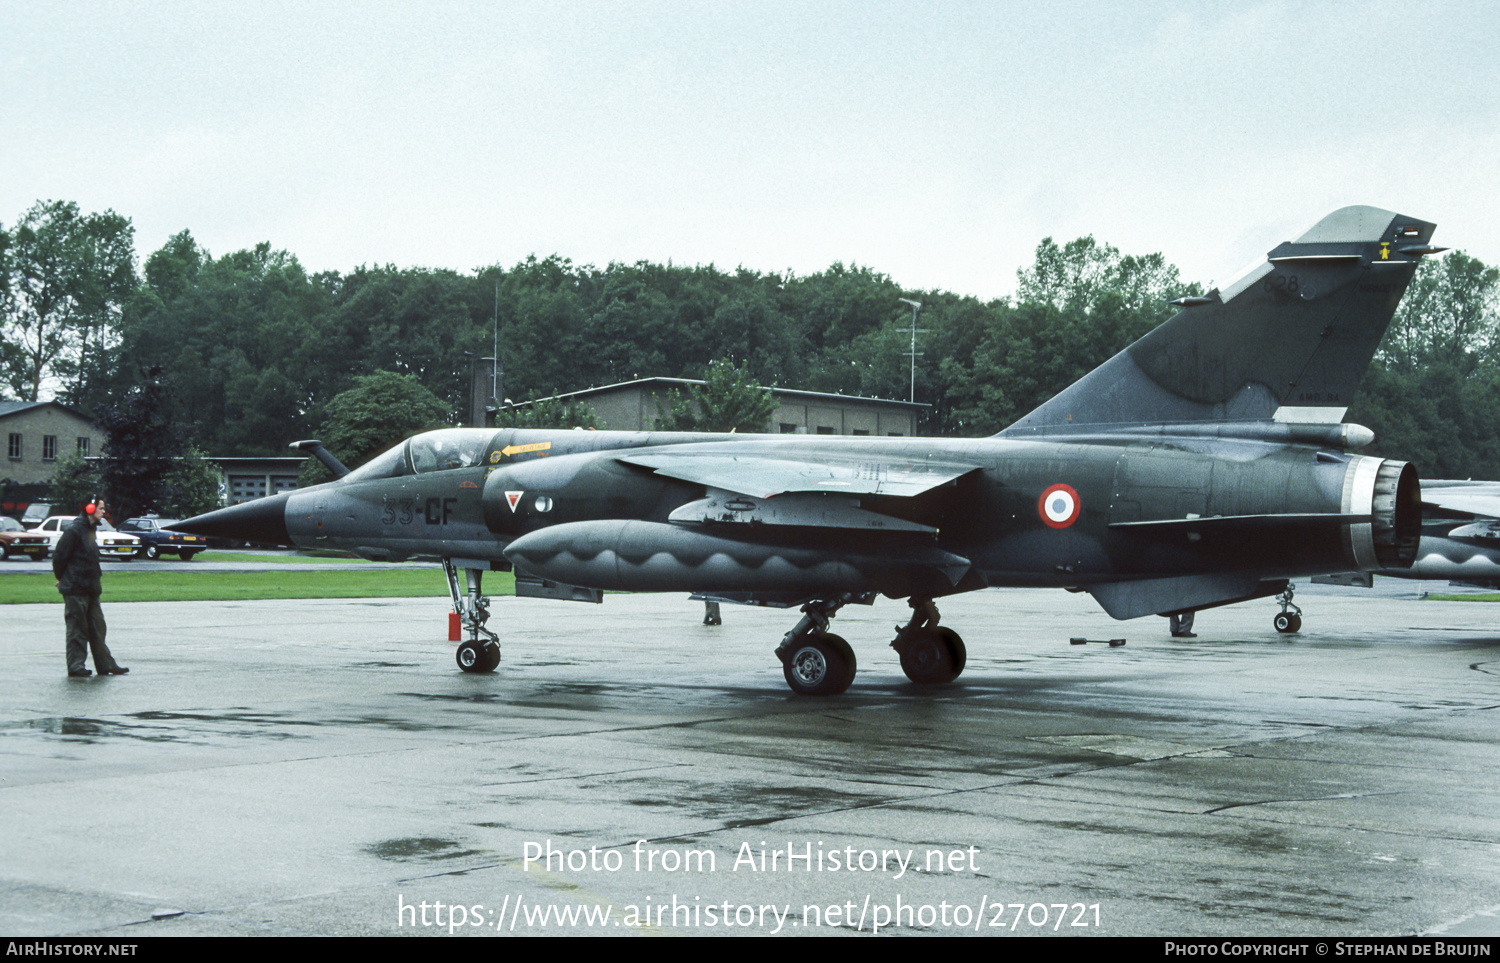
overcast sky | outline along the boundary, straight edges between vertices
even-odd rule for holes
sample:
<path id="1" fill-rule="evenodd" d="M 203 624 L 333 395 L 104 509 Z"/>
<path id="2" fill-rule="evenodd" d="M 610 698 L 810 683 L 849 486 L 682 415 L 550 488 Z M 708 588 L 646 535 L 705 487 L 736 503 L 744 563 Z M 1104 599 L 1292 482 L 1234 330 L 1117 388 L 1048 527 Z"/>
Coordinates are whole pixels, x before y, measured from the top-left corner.
<path id="1" fill-rule="evenodd" d="M 911 290 L 938 288 L 989 298 L 1009 293 L 1040 238 L 1090 235 L 1132 254 L 1160 251 L 1190 280 L 1217 282 L 1340 206 L 1369 203 L 1439 223 L 1436 241 L 1500 264 L 1500 8 L 1491 3 L 820 3 L 607 2 L 593 3 L 54 3 L 0 0 L 0 223 L 10 227 L 38 199 L 74 200 L 86 211 L 112 209 L 132 219 L 141 259 L 185 228 L 216 256 L 265 241 L 294 253 L 309 269 L 347 271 L 364 263 L 468 269 L 555 253 L 584 264 L 644 260 L 814 274 L 835 261 L 871 266 Z"/>

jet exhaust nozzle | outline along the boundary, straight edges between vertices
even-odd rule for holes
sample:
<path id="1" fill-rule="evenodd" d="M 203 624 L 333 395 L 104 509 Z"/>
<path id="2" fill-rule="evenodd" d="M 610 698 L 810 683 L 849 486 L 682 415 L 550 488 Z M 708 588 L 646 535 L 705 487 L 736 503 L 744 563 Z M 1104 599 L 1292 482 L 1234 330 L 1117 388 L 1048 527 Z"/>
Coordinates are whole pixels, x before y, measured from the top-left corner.
<path id="1" fill-rule="evenodd" d="M 1420 485 L 1416 471 L 1409 463 L 1368 457 L 1353 459 L 1345 478 L 1344 512 L 1371 516 L 1371 522 L 1350 525 L 1345 530 L 1346 551 L 1361 571 L 1408 568 L 1416 560 L 1422 515 Z"/>

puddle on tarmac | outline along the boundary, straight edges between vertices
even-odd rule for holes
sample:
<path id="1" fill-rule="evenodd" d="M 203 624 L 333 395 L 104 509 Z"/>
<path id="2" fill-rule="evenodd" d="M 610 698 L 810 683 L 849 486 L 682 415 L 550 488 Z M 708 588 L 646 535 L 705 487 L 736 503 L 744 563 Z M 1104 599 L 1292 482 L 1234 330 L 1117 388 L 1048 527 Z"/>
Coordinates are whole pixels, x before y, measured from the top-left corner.
<path id="1" fill-rule="evenodd" d="M 155 710 L 128 714 L 133 718 L 154 721 L 189 721 L 219 723 L 229 722 L 236 723 L 251 723 L 261 725 L 319 726 L 324 723 L 298 718 L 289 718 L 279 713 L 263 713 L 246 710 L 215 714 L 201 713 L 172 712 Z"/>
<path id="2" fill-rule="evenodd" d="M 740 784 L 732 786 L 715 787 L 714 791 L 697 794 L 690 792 L 673 792 L 669 805 L 686 808 L 711 818 L 743 817 L 727 821 L 726 827 L 735 828 L 759 825 L 813 812 L 837 811 L 860 808 L 882 800 L 884 796 L 849 793 L 825 787 L 801 786 L 767 786 L 748 784 Z M 630 805 L 649 808 L 663 805 L 662 799 L 654 797 L 625 800 Z M 744 813 L 764 810 L 768 814 L 765 818 L 744 817 Z"/>
<path id="3" fill-rule="evenodd" d="M 176 741 L 180 736 L 162 727 L 146 726 L 135 726 L 103 720 L 74 717 L 49 717 L 26 721 L 10 728 L 24 728 L 63 738 L 68 741 L 88 743 L 95 743 L 111 738 L 123 737 L 155 742 Z"/>
<path id="4" fill-rule="evenodd" d="M 407 837 L 387 840 L 365 846 L 364 851 L 385 860 L 404 862 L 417 860 L 436 861 L 483 854 L 483 850 L 465 849 L 456 841 L 432 837 Z"/>
<path id="5" fill-rule="evenodd" d="M 152 742 L 202 743 L 209 736 L 223 736 L 268 739 L 305 739 L 307 734 L 285 731 L 284 726 L 316 726 L 320 723 L 246 712 L 217 715 L 200 713 L 177 713 L 158 711 L 131 713 L 122 720 L 99 719 L 76 717 L 45 717 L 8 725 L 2 728 L 13 730 L 28 730 L 72 742 L 96 743 L 111 739 L 129 739 Z"/>
<path id="6" fill-rule="evenodd" d="M 504 696 L 497 694 L 482 693 L 462 694 L 404 692 L 397 695 L 405 697 L 434 701 L 464 702 L 486 704 L 502 703 L 508 701 Z"/>
<path id="7" fill-rule="evenodd" d="M 266 725 L 319 725 L 302 721 L 234 715 L 220 716 L 158 712 L 131 713 L 125 721 L 71 717 L 48 717 L 29 720 L 4 728 L 29 730 L 73 742 L 96 743 L 111 739 L 130 739 L 139 741 L 192 743 L 205 741 L 207 737 L 224 736 L 281 740 L 309 738 L 306 734 L 277 729 L 267 729 Z"/>
<path id="8" fill-rule="evenodd" d="M 544 686 L 525 695 L 498 693 L 436 693 L 402 692 L 402 696 L 432 701 L 505 705 L 517 708 L 552 709 L 585 711 L 600 711 L 604 706 L 583 702 L 569 701 L 573 697 L 591 698 L 610 691 L 613 687 L 601 685 L 571 684 L 554 684 Z"/>

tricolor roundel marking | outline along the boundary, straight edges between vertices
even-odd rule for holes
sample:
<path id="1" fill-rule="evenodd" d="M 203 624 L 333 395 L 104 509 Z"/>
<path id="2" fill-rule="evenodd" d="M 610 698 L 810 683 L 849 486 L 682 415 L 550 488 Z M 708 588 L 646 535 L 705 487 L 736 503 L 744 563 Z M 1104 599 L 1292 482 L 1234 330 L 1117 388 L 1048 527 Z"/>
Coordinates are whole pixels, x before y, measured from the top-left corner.
<path id="1" fill-rule="evenodd" d="M 1048 487 L 1042 494 L 1038 503 L 1038 512 L 1043 522 L 1050 527 L 1057 529 L 1065 528 L 1076 522 L 1081 510 L 1081 501 L 1075 489 L 1068 485 L 1059 483 Z"/>

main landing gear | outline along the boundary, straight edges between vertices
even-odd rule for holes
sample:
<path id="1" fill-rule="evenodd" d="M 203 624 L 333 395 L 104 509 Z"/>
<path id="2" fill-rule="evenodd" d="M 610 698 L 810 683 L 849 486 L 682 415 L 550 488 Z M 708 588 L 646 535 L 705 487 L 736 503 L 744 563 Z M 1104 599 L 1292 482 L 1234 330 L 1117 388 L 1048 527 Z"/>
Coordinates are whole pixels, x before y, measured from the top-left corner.
<path id="1" fill-rule="evenodd" d="M 796 694 L 820 696 L 841 694 L 853 681 L 857 668 L 856 658 L 852 649 L 843 638 L 827 631 L 829 621 L 840 607 L 855 601 L 868 605 L 873 599 L 873 594 L 863 595 L 845 593 L 829 599 L 812 601 L 802 607 L 803 617 L 785 636 L 775 652 L 782 663 L 787 684 Z"/>
<path id="2" fill-rule="evenodd" d="M 459 645 L 456 654 L 457 665 L 465 672 L 472 673 L 492 672 L 500 663 L 501 653 L 497 635 L 484 627 L 489 615 L 488 607 L 489 599 L 481 596 L 482 569 L 464 567 L 467 592 L 461 591 L 457 568 L 452 560 L 444 558 L 443 565 L 455 611 L 459 616 L 460 623 L 469 637 Z"/>
<path id="3" fill-rule="evenodd" d="M 787 684 L 796 694 L 820 696 L 836 695 L 845 691 L 853 681 L 857 668 L 855 653 L 843 638 L 828 631 L 829 622 L 839 609 L 853 601 L 870 605 L 874 595 L 846 593 L 826 599 L 815 600 L 802 607 L 803 617 L 784 638 L 775 653 L 782 663 Z M 907 626 L 897 626 L 897 635 L 891 645 L 899 654 L 903 671 L 916 684 L 939 684 L 954 681 L 962 672 L 966 662 L 966 649 L 960 636 L 952 630 L 938 625 L 939 614 L 932 600 L 915 598 L 910 601 L 914 612 Z"/>
<path id="4" fill-rule="evenodd" d="M 966 663 L 966 649 L 961 637 L 954 630 L 937 625 L 940 617 L 933 600 L 912 598 L 909 603 L 913 610 L 912 618 L 906 626 L 897 626 L 897 637 L 890 645 L 899 653 L 902 669 L 911 681 L 918 684 L 941 684 L 954 681 L 961 673 Z"/>
<path id="5" fill-rule="evenodd" d="M 1288 582 L 1285 591 L 1278 595 L 1275 600 L 1281 605 L 1281 611 L 1273 618 L 1273 625 L 1279 633 L 1287 634 L 1299 632 L 1302 624 L 1302 612 L 1300 608 L 1292 603 L 1294 588 L 1292 583 Z"/>

